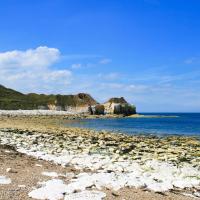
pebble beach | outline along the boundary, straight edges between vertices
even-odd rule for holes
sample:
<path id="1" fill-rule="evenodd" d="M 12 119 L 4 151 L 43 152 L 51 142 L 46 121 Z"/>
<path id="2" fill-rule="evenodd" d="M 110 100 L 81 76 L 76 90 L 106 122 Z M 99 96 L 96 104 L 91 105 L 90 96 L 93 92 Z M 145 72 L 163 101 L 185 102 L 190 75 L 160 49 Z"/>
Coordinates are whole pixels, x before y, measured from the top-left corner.
<path id="1" fill-rule="evenodd" d="M 3 113 L 0 117 L 0 135 L 1 157 L 4 160 L 1 162 L 0 183 L 0 187 L 3 188 L 0 192 L 1 199 L 6 199 L 7 191 L 6 187 L 11 188 L 19 178 L 20 171 L 25 169 L 19 167 L 26 159 L 31 161 L 26 163 L 24 168 L 30 168 L 30 162 L 32 167 L 31 171 L 24 173 L 27 178 L 26 182 L 29 178 L 28 174 L 35 168 L 40 169 L 35 171 L 37 180 L 31 181 L 28 185 L 19 183 L 25 187 L 17 187 L 18 190 L 23 190 L 23 199 L 48 199 L 52 200 L 61 199 L 155 199 L 194 199 L 200 197 L 200 143 L 199 139 L 195 137 L 169 136 L 165 137 L 149 136 L 131 136 L 120 133 L 115 133 L 104 131 L 97 131 L 86 129 L 65 127 L 64 124 L 68 121 L 78 116 L 67 113 L 60 115 L 47 113 L 25 114 L 21 110 L 20 114 L 14 113 Z M 17 154 L 16 159 L 9 160 L 12 154 Z M 33 179 L 31 175 L 29 179 Z"/>

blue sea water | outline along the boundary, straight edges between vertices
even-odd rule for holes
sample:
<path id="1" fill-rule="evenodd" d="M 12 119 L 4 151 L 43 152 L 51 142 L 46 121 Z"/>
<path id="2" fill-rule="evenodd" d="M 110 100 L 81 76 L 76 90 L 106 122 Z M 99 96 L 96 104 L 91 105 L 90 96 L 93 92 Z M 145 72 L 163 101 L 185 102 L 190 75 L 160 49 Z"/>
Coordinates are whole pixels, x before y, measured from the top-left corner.
<path id="1" fill-rule="evenodd" d="M 140 113 L 146 116 L 153 116 L 155 117 L 133 118 L 128 118 L 106 119 L 89 119 L 77 120 L 70 123 L 70 127 L 71 126 L 94 129 L 97 130 L 106 130 L 116 132 L 124 133 L 133 135 L 138 134 L 143 134 L 141 135 L 147 134 L 147 135 L 151 134 L 160 136 L 171 135 L 183 135 L 196 136 L 200 137 L 200 113 Z"/>

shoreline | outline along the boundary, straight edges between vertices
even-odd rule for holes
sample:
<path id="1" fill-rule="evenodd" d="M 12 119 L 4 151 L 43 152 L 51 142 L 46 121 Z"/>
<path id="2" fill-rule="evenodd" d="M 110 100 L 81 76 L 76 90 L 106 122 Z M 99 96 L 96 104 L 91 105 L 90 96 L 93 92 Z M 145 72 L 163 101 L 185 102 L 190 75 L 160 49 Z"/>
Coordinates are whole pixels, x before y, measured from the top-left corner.
<path id="1" fill-rule="evenodd" d="M 99 119 L 116 118 L 176 118 L 180 116 L 174 115 L 167 115 L 155 113 L 155 115 L 151 113 L 147 114 L 142 114 L 138 113 L 130 115 L 116 114 L 103 114 L 99 115 L 91 114 L 75 113 L 67 111 L 46 110 L 45 110 L 0 110 L 0 116 L 5 116 L 15 117 L 20 116 L 18 117 L 33 116 L 61 116 L 66 117 L 70 119 L 96 119 L 101 118 Z"/>
<path id="2" fill-rule="evenodd" d="M 110 190 L 131 187 L 145 188 L 157 192 L 166 192 L 170 190 L 175 191 L 174 184 L 179 190 L 179 194 L 186 192 L 190 195 L 195 196 L 195 187 L 200 185 L 198 178 L 200 175 L 199 169 L 200 157 L 199 141 L 190 137 L 178 137 L 172 136 L 164 139 L 152 137 L 140 136 L 130 136 L 122 134 L 116 134 L 103 131 L 99 132 L 85 129 L 62 127 L 63 117 L 41 117 L 37 116 L 31 117 L 1 117 L 0 127 L 1 141 L 4 137 L 4 142 L 16 147 L 18 151 L 34 156 L 40 159 L 46 160 L 60 164 L 64 166 L 69 165 L 73 166 L 78 170 L 86 169 L 95 175 L 86 174 L 84 178 L 88 177 L 92 178 L 97 182 L 103 182 L 97 177 L 99 173 L 103 173 L 105 177 L 110 178 L 109 187 Z M 170 177 L 171 179 L 162 174 L 163 167 L 170 169 L 168 174 L 175 173 L 177 177 Z M 190 179 L 184 180 L 183 173 L 188 176 L 187 171 L 191 170 Z M 154 180 L 155 176 L 165 182 L 162 183 Z M 145 178 L 150 182 L 145 182 L 141 177 Z M 110 173 L 114 173 L 114 177 L 110 177 Z M 115 176 L 115 184 L 111 181 Z M 98 184 L 105 187 L 105 183 Z M 53 141 L 53 145 L 50 145 L 50 141 Z M 130 184 L 124 182 L 126 179 Z M 182 174 L 178 174 L 183 169 Z M 161 171 L 161 177 L 158 176 Z M 191 189 L 182 189 L 186 187 Z M 153 171 L 149 170 L 153 167 Z M 92 183 L 84 183 L 87 185 Z M 174 183 L 169 184 L 170 181 Z M 63 152 L 65 157 L 62 156 Z M 137 171 L 138 175 L 135 174 Z"/>

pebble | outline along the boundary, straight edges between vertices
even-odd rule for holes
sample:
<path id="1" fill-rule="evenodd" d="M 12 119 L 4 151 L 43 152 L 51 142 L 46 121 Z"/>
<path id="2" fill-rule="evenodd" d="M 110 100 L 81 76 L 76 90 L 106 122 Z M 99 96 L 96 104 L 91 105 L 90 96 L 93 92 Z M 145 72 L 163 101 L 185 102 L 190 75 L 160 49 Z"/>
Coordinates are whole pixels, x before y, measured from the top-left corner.
<path id="1" fill-rule="evenodd" d="M 11 179 L 6 177 L 7 176 L 0 176 L 0 185 L 3 184 L 3 185 L 10 184 L 11 183 Z"/>
<path id="2" fill-rule="evenodd" d="M 17 173 L 17 171 L 11 168 L 7 168 L 6 171 L 8 173 Z"/>
<path id="3" fill-rule="evenodd" d="M 58 177 L 59 175 L 55 172 L 42 172 L 42 175 L 52 177 Z"/>
<path id="4" fill-rule="evenodd" d="M 64 200 L 101 200 L 106 197 L 106 194 L 102 192 L 98 191 L 84 191 L 80 192 L 71 194 L 65 196 Z"/>

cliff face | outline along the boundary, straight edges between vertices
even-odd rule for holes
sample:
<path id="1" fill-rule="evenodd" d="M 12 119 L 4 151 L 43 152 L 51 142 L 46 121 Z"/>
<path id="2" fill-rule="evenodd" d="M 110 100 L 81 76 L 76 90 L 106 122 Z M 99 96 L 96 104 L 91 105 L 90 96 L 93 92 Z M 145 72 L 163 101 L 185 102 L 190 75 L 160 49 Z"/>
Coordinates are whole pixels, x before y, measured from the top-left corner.
<path id="1" fill-rule="evenodd" d="M 108 100 L 105 104 L 100 104 L 88 94 L 82 93 L 75 95 L 50 95 L 30 93 L 31 94 L 24 94 L 0 85 L 0 109 L 3 110 L 20 110 L 18 109 L 25 110 L 41 109 L 50 110 L 57 110 L 70 111 L 76 113 L 87 113 L 99 115 L 102 114 L 119 114 L 130 115 L 136 113 L 136 107 L 128 103 L 123 97 L 119 98 L 112 98 Z"/>
<path id="2" fill-rule="evenodd" d="M 118 114 L 129 115 L 136 114 L 136 108 L 135 106 L 130 104 L 122 97 L 120 98 L 112 98 L 110 99 L 104 104 L 105 114 Z"/>
<path id="3" fill-rule="evenodd" d="M 62 110 L 69 110 L 73 111 L 83 110 L 88 111 L 88 106 L 96 105 L 98 103 L 88 94 L 82 93 L 75 95 L 53 95 L 37 94 L 33 93 L 29 94 L 26 95 L 11 89 L 9 89 L 1 85 L 0 86 L 0 109 L 5 110 L 15 110 L 22 109 L 26 110 L 31 109 L 41 109 Z"/>
<path id="4" fill-rule="evenodd" d="M 113 97 L 115 98 L 110 98 L 107 103 L 115 103 L 118 104 L 116 103 L 123 104 L 129 103 L 123 98 L 125 97 L 119 97 L 121 98 Z"/>

